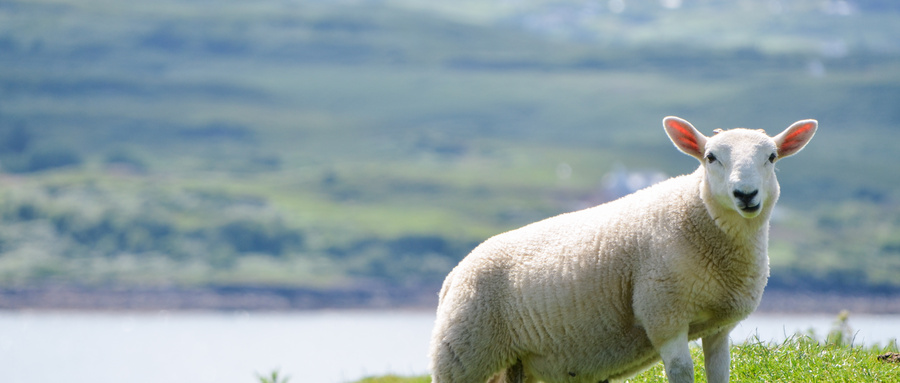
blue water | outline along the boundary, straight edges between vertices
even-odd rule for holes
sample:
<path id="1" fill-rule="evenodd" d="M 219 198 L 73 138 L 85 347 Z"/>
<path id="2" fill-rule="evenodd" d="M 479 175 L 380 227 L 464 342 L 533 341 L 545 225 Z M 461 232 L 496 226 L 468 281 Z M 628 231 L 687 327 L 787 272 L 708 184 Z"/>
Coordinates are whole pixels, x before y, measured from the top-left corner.
<path id="1" fill-rule="evenodd" d="M 407 375 L 427 373 L 427 347 L 434 316 L 431 312 L 390 312 L 338 311 L 334 312 L 273 313 L 185 313 L 181 312 L 129 313 L 0 312 L 0 383 L 121 383 L 189 382 L 194 383 L 254 383 L 259 381 L 255 374 L 268 374 L 275 370 L 291 377 L 291 382 L 336 383 L 353 381 L 366 376 L 390 373 Z M 812 329 L 822 336 L 832 327 L 835 317 L 826 315 L 788 315 L 754 314 L 731 333 L 735 343 L 757 336 L 764 341 L 779 341 L 795 333 Z M 851 315 L 849 324 L 855 332 L 857 344 L 886 344 L 889 340 L 900 338 L 900 315 L 885 316 Z"/>

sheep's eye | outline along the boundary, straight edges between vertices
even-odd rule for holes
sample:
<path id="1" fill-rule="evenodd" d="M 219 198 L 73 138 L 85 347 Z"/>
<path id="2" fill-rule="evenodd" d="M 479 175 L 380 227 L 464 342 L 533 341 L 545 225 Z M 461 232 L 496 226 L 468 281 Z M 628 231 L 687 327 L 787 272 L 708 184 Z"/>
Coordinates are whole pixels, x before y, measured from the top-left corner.
<path id="1" fill-rule="evenodd" d="M 711 153 L 710 153 L 708 154 L 707 154 L 706 158 L 710 164 L 716 161 L 717 159 L 715 155 Z"/>
<path id="2" fill-rule="evenodd" d="M 768 159 L 770 163 L 774 163 L 777 157 L 778 156 L 774 153 L 771 153 Z"/>

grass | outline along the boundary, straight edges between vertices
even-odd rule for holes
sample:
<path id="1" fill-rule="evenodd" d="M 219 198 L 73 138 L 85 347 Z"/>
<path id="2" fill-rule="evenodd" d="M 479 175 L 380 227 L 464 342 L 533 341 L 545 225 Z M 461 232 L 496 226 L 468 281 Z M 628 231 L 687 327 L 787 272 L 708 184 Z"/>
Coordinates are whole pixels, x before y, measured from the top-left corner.
<path id="1" fill-rule="evenodd" d="M 387 375 L 389 376 L 375 377 L 371 377 L 360 380 L 356 383 L 427 383 L 431 382 L 431 378 L 427 376 L 413 377 L 404 377 L 393 375 Z"/>
<path id="2" fill-rule="evenodd" d="M 265 375 L 257 375 L 258 379 L 259 379 L 260 383 L 288 383 L 291 377 L 282 375 L 278 370 L 276 370 L 272 372 L 267 376 Z"/>
<path id="3" fill-rule="evenodd" d="M 897 350 L 896 342 L 886 346 L 874 346 L 868 347 L 854 346 L 847 342 L 830 340 L 826 342 L 820 342 L 810 335 L 802 335 L 798 334 L 778 344 L 755 341 L 733 346 L 731 350 L 732 358 L 731 382 L 893 382 L 900 381 L 900 363 L 890 363 L 877 360 L 878 355 Z M 662 363 L 658 363 L 648 370 L 627 381 L 634 383 L 662 383 L 667 382 Z M 410 377 L 389 376 L 366 378 L 354 383 L 427 383 L 431 381 L 428 376 Z M 692 348 L 696 380 L 702 382 L 706 381 L 701 347 L 697 346 Z"/>

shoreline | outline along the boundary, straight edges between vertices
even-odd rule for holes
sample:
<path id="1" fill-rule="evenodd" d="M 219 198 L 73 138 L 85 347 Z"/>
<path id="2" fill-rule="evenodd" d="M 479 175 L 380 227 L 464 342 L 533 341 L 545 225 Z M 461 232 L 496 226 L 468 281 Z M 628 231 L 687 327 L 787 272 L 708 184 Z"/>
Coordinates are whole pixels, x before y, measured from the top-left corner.
<path id="1" fill-rule="evenodd" d="M 830 314 L 836 314 L 845 310 L 852 313 L 869 314 L 900 314 L 900 291 L 884 292 L 826 292 L 806 290 L 786 289 L 767 289 L 764 293 L 762 301 L 755 312 L 770 313 L 786 313 L 809 314 L 817 313 Z"/>
<path id="2" fill-rule="evenodd" d="M 110 286 L 50 285 L 48 286 L 6 287 L 0 288 L 0 310 L 95 311 L 295 311 L 374 309 L 380 310 L 403 309 L 433 309 L 437 303 L 437 293 L 424 294 L 422 289 L 389 288 L 381 286 L 358 286 L 342 288 L 322 289 L 303 287 L 255 285 L 221 285 L 188 287 L 180 286 L 156 286 L 152 287 Z"/>
<path id="3" fill-rule="evenodd" d="M 406 288 L 375 286 L 362 286 L 332 289 L 274 286 L 262 286 L 150 287 L 91 287 L 68 285 L 52 285 L 50 286 L 12 287 L 0 288 L 0 310 L 151 311 L 299 311 L 326 310 L 433 310 L 437 305 L 437 288 Z M 826 292 L 806 290 L 770 288 L 765 291 L 762 301 L 756 311 L 761 313 L 836 314 L 843 310 L 863 314 L 900 314 L 900 291 L 883 292 Z"/>

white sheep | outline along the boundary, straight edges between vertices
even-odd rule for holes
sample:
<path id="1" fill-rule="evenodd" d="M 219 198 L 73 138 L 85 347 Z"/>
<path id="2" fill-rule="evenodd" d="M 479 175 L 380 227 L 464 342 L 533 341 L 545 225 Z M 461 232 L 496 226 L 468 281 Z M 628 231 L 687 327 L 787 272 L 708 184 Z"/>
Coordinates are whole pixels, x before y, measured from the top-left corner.
<path id="1" fill-rule="evenodd" d="M 767 251 L 769 216 L 780 193 L 773 163 L 801 150 L 816 132 L 817 120 L 798 121 L 773 138 L 759 130 L 731 129 L 706 138 L 688 122 L 674 116 L 663 119 L 664 129 L 678 149 L 700 160 L 700 167 L 694 173 L 673 178 L 606 204 L 550 218 L 488 239 L 477 247 L 454 268 L 443 283 L 430 349 L 433 383 L 514 382 L 600 382 L 628 378 L 662 359 L 669 382 L 693 382 L 693 367 L 688 342 L 701 337 L 709 382 L 727 382 L 730 368 L 729 331 L 757 307 L 769 274 Z"/>

